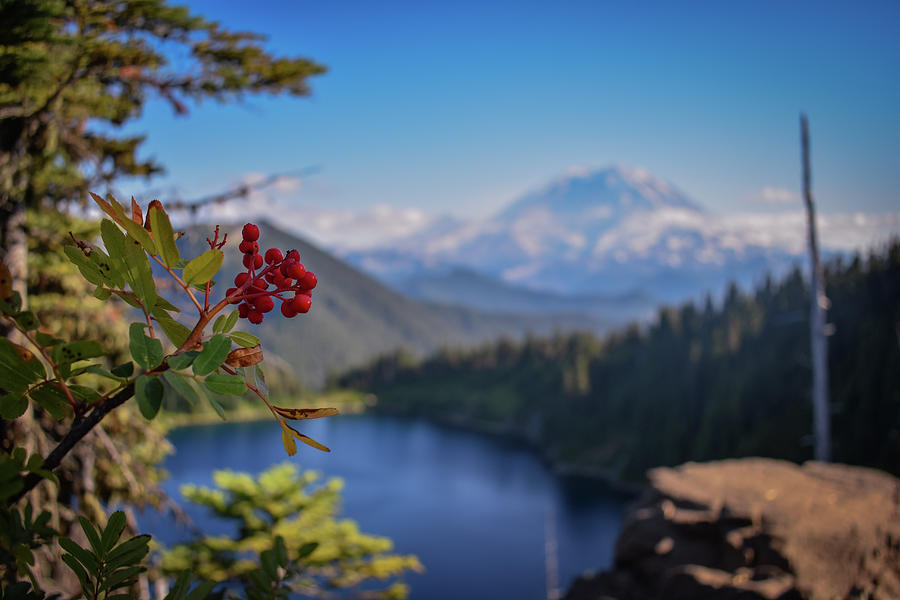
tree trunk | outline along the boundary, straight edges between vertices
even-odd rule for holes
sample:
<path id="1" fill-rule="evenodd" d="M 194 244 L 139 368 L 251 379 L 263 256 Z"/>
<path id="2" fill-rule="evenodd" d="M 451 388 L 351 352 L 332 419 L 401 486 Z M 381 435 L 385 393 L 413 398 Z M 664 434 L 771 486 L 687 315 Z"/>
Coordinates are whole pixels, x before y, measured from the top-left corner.
<path id="1" fill-rule="evenodd" d="M 825 293 L 824 279 L 817 241 L 815 215 L 811 187 L 808 122 L 805 115 L 801 115 L 801 135 L 804 197 L 807 213 L 808 236 L 811 267 L 811 299 L 810 328 L 813 379 L 812 396 L 814 418 L 815 460 L 829 461 L 831 456 L 830 419 L 828 392 L 827 340 L 825 329 L 825 311 L 828 306 L 828 300 Z"/>

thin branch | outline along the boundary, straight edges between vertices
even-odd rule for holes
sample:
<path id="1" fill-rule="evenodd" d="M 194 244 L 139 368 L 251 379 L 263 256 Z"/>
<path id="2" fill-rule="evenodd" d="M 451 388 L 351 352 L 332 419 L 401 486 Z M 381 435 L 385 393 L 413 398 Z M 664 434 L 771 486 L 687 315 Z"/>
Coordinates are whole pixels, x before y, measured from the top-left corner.
<path id="1" fill-rule="evenodd" d="M 189 286 L 167 265 L 158 257 L 154 255 L 148 255 L 166 270 L 184 290 L 188 295 L 193 303 L 202 316 L 204 312 L 204 309 L 197 300 Z"/>
<path id="2" fill-rule="evenodd" d="M 93 409 L 81 419 L 76 418 L 68 432 L 59 443 L 44 460 L 42 468 L 53 471 L 72 448 L 83 438 L 111 411 L 124 403 L 134 395 L 134 385 L 132 381 L 117 393 L 94 405 Z M 44 479 L 41 475 L 31 473 L 24 478 L 22 489 L 10 498 L 9 503 L 14 504 Z"/>

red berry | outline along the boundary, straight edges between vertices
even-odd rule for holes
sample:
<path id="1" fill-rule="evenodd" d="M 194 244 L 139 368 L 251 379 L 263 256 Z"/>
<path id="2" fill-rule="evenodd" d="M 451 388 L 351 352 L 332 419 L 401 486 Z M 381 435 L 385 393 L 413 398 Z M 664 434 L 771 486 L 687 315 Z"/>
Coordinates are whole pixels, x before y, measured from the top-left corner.
<path id="1" fill-rule="evenodd" d="M 304 265 L 296 262 L 291 262 L 288 269 L 287 276 L 299 280 L 303 277 L 306 272 Z"/>
<path id="2" fill-rule="evenodd" d="M 271 248 L 265 252 L 265 262 L 270 265 L 274 265 L 283 261 L 283 256 L 282 251 L 276 248 Z"/>
<path id="3" fill-rule="evenodd" d="M 243 263 L 246 268 L 260 268 L 263 263 L 263 257 L 258 254 L 245 254 L 243 259 Z"/>
<path id="4" fill-rule="evenodd" d="M 315 288 L 317 284 L 317 276 L 312 272 L 308 271 L 303 275 L 302 279 L 298 282 L 300 287 L 307 290 L 311 290 Z"/>
<path id="5" fill-rule="evenodd" d="M 286 256 L 286 260 L 291 260 L 296 262 L 300 262 L 300 256 L 298 251 L 294 249 L 289 251 Z"/>
<path id="6" fill-rule="evenodd" d="M 245 254 L 258 252 L 259 247 L 258 242 L 254 241 L 248 241 L 244 240 L 239 245 L 239 251 Z"/>
<path id="7" fill-rule="evenodd" d="M 259 312 L 264 313 L 270 312 L 274 307 L 274 302 L 271 296 L 260 296 L 262 297 L 255 298 L 253 303 L 255 307 Z"/>
<path id="8" fill-rule="evenodd" d="M 236 288 L 229 288 L 226 292 L 226 297 L 231 296 L 234 294 L 237 294 L 238 289 Z M 241 302 L 241 298 L 237 297 L 232 299 L 228 302 L 231 304 L 237 304 Z"/>
<path id="9" fill-rule="evenodd" d="M 234 280 L 235 287 L 242 287 L 250 278 L 249 273 L 242 272 L 237 275 Z"/>
<path id="10" fill-rule="evenodd" d="M 243 226 L 242 232 L 242 236 L 244 241 L 252 242 L 258 240 L 259 236 L 259 228 L 254 224 L 248 223 Z"/>
<path id="11" fill-rule="evenodd" d="M 251 308 L 248 303 L 244 302 L 238 306 L 239 318 L 247 318 Z"/>
<path id="12" fill-rule="evenodd" d="M 273 284 L 280 289 L 285 281 L 285 277 L 281 274 L 280 270 L 275 270 L 268 273 L 266 277 L 267 281 Z"/>
<path id="13" fill-rule="evenodd" d="M 289 257 L 284 259 L 280 266 L 279 270 L 284 276 L 288 276 L 288 272 L 292 264 L 293 264 L 297 261 L 295 261 Z"/>
<path id="14" fill-rule="evenodd" d="M 265 290 L 268 288 L 268 284 L 262 279 L 255 279 L 251 285 L 251 287 L 260 290 Z"/>
<path id="15" fill-rule="evenodd" d="M 248 319 L 251 323 L 256 324 L 260 324 L 263 319 L 263 314 L 256 310 L 251 309 L 248 314 Z"/>
<path id="16" fill-rule="evenodd" d="M 283 301 L 281 307 L 281 311 L 284 316 L 288 318 L 293 318 L 298 314 L 290 301 Z"/>
<path id="17" fill-rule="evenodd" d="M 298 294 L 290 301 L 292 308 L 298 313 L 305 313 L 309 311 L 311 304 L 311 299 L 309 295 L 302 294 Z"/>

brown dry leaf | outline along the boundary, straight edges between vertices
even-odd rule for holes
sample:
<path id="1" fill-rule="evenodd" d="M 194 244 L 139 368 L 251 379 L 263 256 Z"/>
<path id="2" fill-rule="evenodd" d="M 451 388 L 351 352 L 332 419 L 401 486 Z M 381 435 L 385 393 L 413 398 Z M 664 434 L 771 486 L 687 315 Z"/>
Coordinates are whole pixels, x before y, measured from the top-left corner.
<path id="1" fill-rule="evenodd" d="M 9 270 L 5 263 L 0 262 L 0 299 L 5 300 L 12 296 L 12 278 Z"/>
<path id="2" fill-rule="evenodd" d="M 280 415 L 288 419 L 297 420 L 313 419 L 337 415 L 340 412 L 335 408 L 286 408 L 273 406 L 273 409 Z"/>
<path id="3" fill-rule="evenodd" d="M 324 452 L 330 452 L 329 448 L 296 430 L 283 422 L 282 421 L 283 434 L 285 426 L 289 430 L 294 437 L 308 445 Z"/>
<path id="4" fill-rule="evenodd" d="M 143 215 L 140 207 L 132 195 L 131 202 L 132 220 L 139 225 L 142 225 L 144 221 Z"/>
<path id="5" fill-rule="evenodd" d="M 249 348 L 239 348 L 232 351 L 228 354 L 225 363 L 232 367 L 248 367 L 259 363 L 263 361 L 263 353 L 260 345 Z"/>

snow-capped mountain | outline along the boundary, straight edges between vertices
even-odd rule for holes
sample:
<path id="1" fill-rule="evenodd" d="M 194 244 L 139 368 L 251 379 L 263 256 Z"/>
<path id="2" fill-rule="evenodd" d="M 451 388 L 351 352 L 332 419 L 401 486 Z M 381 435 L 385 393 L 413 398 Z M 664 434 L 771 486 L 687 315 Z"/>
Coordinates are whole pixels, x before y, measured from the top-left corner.
<path id="1" fill-rule="evenodd" d="M 555 295 L 611 297 L 637 293 L 662 301 L 678 300 L 720 287 L 731 278 L 747 284 L 768 268 L 783 269 L 803 248 L 804 233 L 802 220 L 792 224 L 789 232 L 762 232 L 771 238 L 780 236 L 795 241 L 790 249 L 783 244 L 761 243 L 760 232 L 751 227 L 742 231 L 740 216 L 723 219 L 709 214 L 672 185 L 653 177 L 643 169 L 610 168 L 572 173 L 520 198 L 492 218 L 480 222 L 436 221 L 411 236 L 380 247 L 345 253 L 346 258 L 410 294 L 433 300 L 469 303 L 485 309 L 484 278 L 492 278 L 503 286 L 506 298 L 512 288 L 523 294 L 551 292 Z M 480 275 L 478 301 L 467 298 L 466 286 L 460 284 L 460 269 Z M 446 286 L 440 286 L 443 274 Z"/>

